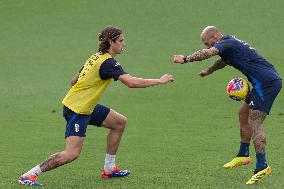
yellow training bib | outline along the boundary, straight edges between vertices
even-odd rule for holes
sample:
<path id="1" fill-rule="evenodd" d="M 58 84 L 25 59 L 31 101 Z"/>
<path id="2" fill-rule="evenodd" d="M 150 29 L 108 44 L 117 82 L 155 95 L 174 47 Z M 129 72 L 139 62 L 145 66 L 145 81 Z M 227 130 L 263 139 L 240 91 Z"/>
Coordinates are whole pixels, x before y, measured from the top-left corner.
<path id="1" fill-rule="evenodd" d="M 99 72 L 101 64 L 107 59 L 112 58 L 110 54 L 106 53 L 102 55 L 97 53 L 91 56 L 86 62 L 79 76 L 77 83 L 73 85 L 65 97 L 62 102 L 64 105 L 73 111 L 78 114 L 87 114 L 87 115 L 91 114 L 100 97 L 110 83 L 112 78 L 103 81 L 100 77 Z"/>

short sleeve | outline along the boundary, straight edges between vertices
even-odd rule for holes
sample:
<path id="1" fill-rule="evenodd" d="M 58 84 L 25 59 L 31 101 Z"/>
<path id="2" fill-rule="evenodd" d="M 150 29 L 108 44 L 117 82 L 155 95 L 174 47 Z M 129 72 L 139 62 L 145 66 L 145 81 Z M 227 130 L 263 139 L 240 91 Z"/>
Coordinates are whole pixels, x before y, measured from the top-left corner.
<path id="1" fill-rule="evenodd" d="M 104 80 L 111 78 L 113 78 L 116 82 L 120 75 L 127 74 L 123 69 L 119 63 L 115 60 L 112 58 L 106 60 L 101 64 L 99 72 L 100 78 Z"/>
<path id="2" fill-rule="evenodd" d="M 219 54 L 225 53 L 223 52 L 225 51 L 232 46 L 232 44 L 231 40 L 222 40 L 218 42 L 213 45 L 213 48 L 214 46 L 217 50 L 218 48 Z"/>

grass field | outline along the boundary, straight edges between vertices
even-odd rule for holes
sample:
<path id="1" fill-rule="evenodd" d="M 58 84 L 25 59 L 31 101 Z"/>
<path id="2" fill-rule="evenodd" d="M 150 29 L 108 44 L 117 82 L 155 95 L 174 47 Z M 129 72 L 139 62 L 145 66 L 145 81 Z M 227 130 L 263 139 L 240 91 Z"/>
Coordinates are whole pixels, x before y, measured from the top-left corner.
<path id="1" fill-rule="evenodd" d="M 267 152 L 268 161 L 274 172 L 264 183 L 254 187 L 244 185 L 251 175 L 256 161 L 247 166 L 233 170 L 223 170 L 222 165 L 234 156 L 239 146 L 239 130 L 237 113 L 240 103 L 230 100 L 225 93 L 226 83 L 234 77 L 243 75 L 231 68 L 226 68 L 207 78 L 198 78 L 197 73 L 216 59 L 184 65 L 175 65 L 170 62 L 174 53 L 185 54 L 203 48 L 200 38 L 200 32 L 206 25 L 217 25 L 224 34 L 232 34 L 251 43 L 258 51 L 272 63 L 283 77 L 284 73 L 283 62 L 284 14 L 283 10 L 284 0 L 254 0 L 250 1 L 242 0 L 207 1 L 203 0 L 146 0 L 132 1 L 128 0 L 82 1 L 71 0 L 53 1 L 41 0 L 9 1 L 1 0 L 0 5 L 0 54 L 0 100 L 0 136 L 1 140 L 0 155 L 0 188 L 28 188 L 17 184 L 17 176 L 44 160 L 50 155 L 64 148 L 65 121 L 62 117 L 62 106 L 61 102 L 69 87 L 69 82 L 85 61 L 97 48 L 97 33 L 107 25 L 120 26 L 124 31 L 126 42 L 125 52 L 117 58 L 128 73 L 139 77 L 156 78 L 165 73 L 174 73 L 176 81 L 172 84 L 143 89 L 129 89 L 118 82 L 113 82 L 99 102 L 112 108 L 128 117 L 128 125 L 119 150 L 117 161 L 122 167 L 131 170 L 131 176 L 125 179 L 103 180 L 99 178 L 105 154 L 105 140 L 106 130 L 89 126 L 82 154 L 78 160 L 68 165 L 41 175 L 39 181 L 49 189 L 92 188 L 191 188 L 195 189 L 202 188 L 284 188 L 283 174 L 284 154 L 283 146 L 284 136 L 283 124 L 284 120 L 284 96 L 282 91 L 264 125 L 268 143 Z M 254 151 L 251 145 L 251 153 L 254 158 Z"/>

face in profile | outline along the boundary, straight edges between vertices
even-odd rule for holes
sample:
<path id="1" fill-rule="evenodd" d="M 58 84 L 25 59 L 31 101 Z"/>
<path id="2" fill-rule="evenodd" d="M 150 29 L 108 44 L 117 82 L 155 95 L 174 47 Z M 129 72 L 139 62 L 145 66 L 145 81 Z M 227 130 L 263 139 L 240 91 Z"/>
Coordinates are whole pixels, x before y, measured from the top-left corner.
<path id="1" fill-rule="evenodd" d="M 113 42 L 112 40 L 110 43 L 110 47 L 113 51 L 113 52 L 117 54 L 121 54 L 123 50 L 123 49 L 125 46 L 125 42 L 123 34 L 122 34 Z"/>
<path id="2" fill-rule="evenodd" d="M 212 47 L 213 47 L 213 46 L 216 42 L 215 38 L 213 37 L 215 36 L 208 37 L 210 36 L 203 35 L 201 38 L 204 44 L 208 49 Z"/>

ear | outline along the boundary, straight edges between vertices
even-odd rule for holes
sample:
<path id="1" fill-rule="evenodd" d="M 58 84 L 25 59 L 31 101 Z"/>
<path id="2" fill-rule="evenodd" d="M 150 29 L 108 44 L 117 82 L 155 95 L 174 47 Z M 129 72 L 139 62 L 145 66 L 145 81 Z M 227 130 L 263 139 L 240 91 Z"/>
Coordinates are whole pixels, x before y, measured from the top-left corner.
<path id="1" fill-rule="evenodd" d="M 112 46 L 114 42 L 111 40 L 109 40 L 109 42 L 110 48 Z"/>

